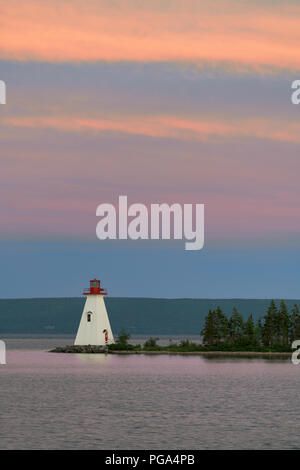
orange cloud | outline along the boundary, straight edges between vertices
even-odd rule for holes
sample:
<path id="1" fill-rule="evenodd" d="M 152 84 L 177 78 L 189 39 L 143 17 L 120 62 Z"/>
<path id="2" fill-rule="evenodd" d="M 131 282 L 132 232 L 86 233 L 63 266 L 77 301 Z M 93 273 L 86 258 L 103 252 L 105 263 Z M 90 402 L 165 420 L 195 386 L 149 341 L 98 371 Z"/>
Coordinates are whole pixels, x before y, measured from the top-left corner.
<path id="1" fill-rule="evenodd" d="M 73 116 L 68 116 L 50 117 L 46 116 L 32 117 L 19 117 L 3 118 L 1 121 L 2 126 L 28 128 L 50 128 L 63 131 L 90 132 L 110 131 L 121 132 L 134 135 L 143 135 L 153 137 L 160 137 L 196 140 L 207 140 L 216 137 L 251 137 L 296 143 L 300 143 L 300 124 L 292 121 L 285 121 L 273 118 L 268 119 L 264 118 L 249 118 L 229 119 L 225 120 L 220 118 L 210 119 L 203 117 L 194 120 L 161 115 L 148 117 L 141 116 L 131 117 L 122 120 L 118 119 L 111 120 L 84 118 L 77 118 Z"/>
<path id="2" fill-rule="evenodd" d="M 228 62 L 257 68 L 266 67 L 285 67 L 293 70 L 300 69 L 300 56 L 298 50 L 300 39 L 300 6 L 290 6 L 242 3 L 236 0 L 220 1 L 214 5 L 210 2 L 196 2 L 189 0 L 183 5 L 178 0 L 170 7 L 160 5 L 155 1 L 145 2 L 148 6 L 138 7 L 129 1 L 110 2 L 89 0 L 75 0 L 71 2 L 64 0 L 11 0 L 1 5 L 0 20 L 1 39 L 0 48 L 1 59 L 56 61 L 177 61 L 201 63 L 202 61 L 219 62 Z"/>

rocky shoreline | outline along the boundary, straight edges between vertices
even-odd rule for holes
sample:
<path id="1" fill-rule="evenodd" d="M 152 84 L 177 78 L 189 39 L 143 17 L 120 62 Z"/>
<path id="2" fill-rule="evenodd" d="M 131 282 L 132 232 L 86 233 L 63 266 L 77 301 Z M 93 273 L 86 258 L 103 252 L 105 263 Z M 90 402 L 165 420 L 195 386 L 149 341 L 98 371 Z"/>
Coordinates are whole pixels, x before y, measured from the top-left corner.
<path id="1" fill-rule="evenodd" d="M 135 354 L 158 355 L 156 354 L 171 355 L 194 355 L 217 356 L 246 357 L 287 357 L 291 356 L 291 352 L 269 352 L 261 351 L 263 352 L 253 351 L 183 351 L 159 350 L 111 350 L 107 347 L 103 346 L 94 346 L 90 345 L 84 346 L 79 346 L 69 345 L 71 346 L 57 347 L 49 352 L 59 353 L 92 354 L 123 354 L 121 355 Z"/>
<path id="2" fill-rule="evenodd" d="M 107 353 L 108 351 L 108 347 L 106 346 L 87 345 L 83 346 L 67 345 L 68 346 L 61 347 L 57 347 L 54 349 L 49 351 L 49 352 L 62 353 L 75 353 L 92 354 Z"/>

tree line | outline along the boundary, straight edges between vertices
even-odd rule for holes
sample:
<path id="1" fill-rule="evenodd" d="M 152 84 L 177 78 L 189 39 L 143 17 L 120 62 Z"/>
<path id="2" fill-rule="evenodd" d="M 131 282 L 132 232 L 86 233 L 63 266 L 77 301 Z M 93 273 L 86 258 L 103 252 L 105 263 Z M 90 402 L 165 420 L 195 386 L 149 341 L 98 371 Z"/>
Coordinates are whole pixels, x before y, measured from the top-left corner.
<path id="1" fill-rule="evenodd" d="M 278 308 L 273 300 L 272 299 L 265 315 L 255 323 L 251 313 L 245 322 L 242 316 L 234 306 L 231 316 L 228 319 L 219 306 L 214 310 L 209 310 L 208 314 L 205 319 L 205 325 L 201 332 L 204 346 L 212 347 L 241 348 L 254 348 L 265 347 L 280 350 L 289 349 L 293 341 L 300 338 L 300 317 L 298 305 L 294 305 L 289 313 L 285 301 L 281 301 Z"/>

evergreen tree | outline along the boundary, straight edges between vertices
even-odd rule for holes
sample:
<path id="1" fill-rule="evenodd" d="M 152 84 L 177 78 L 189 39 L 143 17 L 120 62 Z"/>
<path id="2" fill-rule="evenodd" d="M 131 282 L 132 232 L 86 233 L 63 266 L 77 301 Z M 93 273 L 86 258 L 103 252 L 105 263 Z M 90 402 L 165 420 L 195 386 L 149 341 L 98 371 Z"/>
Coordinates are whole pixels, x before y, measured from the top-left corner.
<path id="1" fill-rule="evenodd" d="M 226 341 L 228 336 L 228 321 L 226 317 L 223 313 L 219 306 L 218 306 L 216 310 L 210 310 L 205 320 L 205 324 L 203 329 L 201 333 L 203 336 L 203 343 L 210 346 L 213 345 L 217 345 L 218 343 Z"/>
<path id="2" fill-rule="evenodd" d="M 216 333 L 215 316 L 215 312 L 211 310 L 209 310 L 208 314 L 205 319 L 205 324 L 203 329 L 201 333 L 203 337 L 203 343 L 210 346 L 210 345 L 214 344 L 214 343 L 216 339 Z"/>
<path id="3" fill-rule="evenodd" d="M 273 347 L 276 341 L 277 317 L 277 309 L 274 300 L 271 300 L 270 305 L 267 311 L 267 313 L 264 317 L 264 323 L 262 329 L 262 341 L 264 345 L 264 346 Z"/>
<path id="4" fill-rule="evenodd" d="M 290 324 L 289 338 L 291 343 L 295 340 L 300 339 L 300 319 L 299 308 L 297 304 L 294 304 L 294 306 L 291 311 Z"/>
<path id="5" fill-rule="evenodd" d="M 282 300 L 280 304 L 280 308 L 277 314 L 278 321 L 277 319 L 277 343 L 280 344 L 284 345 L 288 345 L 289 341 L 289 337 L 290 319 L 289 315 L 288 310 L 284 301 Z"/>
<path id="6" fill-rule="evenodd" d="M 229 332 L 228 321 L 227 317 L 224 315 L 220 307 L 218 306 L 215 312 L 216 320 L 217 340 L 218 341 L 226 342 L 228 339 Z"/>
<path id="7" fill-rule="evenodd" d="M 258 343 L 258 332 L 256 328 L 254 323 L 252 314 L 250 314 L 247 320 L 244 324 L 243 333 L 245 337 L 246 344 L 253 346 L 256 346 Z"/>
<path id="8" fill-rule="evenodd" d="M 259 344 L 262 344 L 263 326 L 263 321 L 261 317 L 260 316 L 257 322 L 257 336 Z"/>
<path id="9" fill-rule="evenodd" d="M 229 335 L 231 341 L 234 342 L 240 339 L 243 334 L 244 328 L 243 318 L 242 317 L 234 306 L 233 311 L 228 323 Z"/>

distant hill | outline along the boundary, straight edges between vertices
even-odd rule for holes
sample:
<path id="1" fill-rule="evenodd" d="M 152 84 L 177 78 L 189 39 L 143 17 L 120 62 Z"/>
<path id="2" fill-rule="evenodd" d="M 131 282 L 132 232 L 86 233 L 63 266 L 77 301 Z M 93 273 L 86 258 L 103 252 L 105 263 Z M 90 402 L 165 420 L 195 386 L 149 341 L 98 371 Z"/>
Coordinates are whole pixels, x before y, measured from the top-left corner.
<path id="1" fill-rule="evenodd" d="M 124 328 L 132 334 L 147 334 L 151 335 L 174 334 L 199 334 L 203 326 L 204 319 L 209 309 L 215 308 L 219 305 L 226 315 L 230 315 L 234 305 L 245 318 L 251 313 L 256 320 L 265 313 L 271 299 L 165 299 L 143 298 L 115 298 L 109 297 L 105 299 L 114 335 Z M 85 298 L 44 298 L 22 299 L 0 299 L 0 334 L 75 334 L 78 326 L 84 304 Z M 300 305 L 300 300 L 285 300 L 289 309 L 296 303 Z"/>

